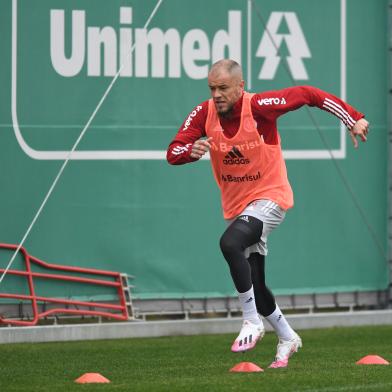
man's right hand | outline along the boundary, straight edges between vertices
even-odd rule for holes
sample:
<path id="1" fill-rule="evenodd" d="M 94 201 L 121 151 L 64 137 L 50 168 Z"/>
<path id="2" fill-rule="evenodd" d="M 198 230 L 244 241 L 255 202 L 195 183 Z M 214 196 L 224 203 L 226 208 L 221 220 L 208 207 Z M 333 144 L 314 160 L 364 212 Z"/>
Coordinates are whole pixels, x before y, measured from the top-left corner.
<path id="1" fill-rule="evenodd" d="M 210 150 L 211 146 L 210 142 L 212 141 L 212 137 L 210 137 L 206 139 L 200 139 L 195 142 L 192 146 L 190 157 L 195 159 L 199 159 L 204 155 Z"/>

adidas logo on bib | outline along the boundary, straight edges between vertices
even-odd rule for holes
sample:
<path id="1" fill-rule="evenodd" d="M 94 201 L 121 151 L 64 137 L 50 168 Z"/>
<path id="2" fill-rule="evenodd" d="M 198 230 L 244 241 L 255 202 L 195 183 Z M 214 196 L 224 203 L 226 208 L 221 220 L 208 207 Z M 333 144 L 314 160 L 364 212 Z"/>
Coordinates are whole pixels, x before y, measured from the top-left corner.
<path id="1" fill-rule="evenodd" d="M 239 149 L 235 146 L 234 145 L 230 152 L 226 155 L 223 161 L 225 165 L 249 164 L 250 160 L 242 155 L 242 154 Z"/>
<path id="2" fill-rule="evenodd" d="M 239 219 L 244 221 L 248 223 L 249 223 L 249 216 L 245 215 L 241 216 L 240 215 Z"/>

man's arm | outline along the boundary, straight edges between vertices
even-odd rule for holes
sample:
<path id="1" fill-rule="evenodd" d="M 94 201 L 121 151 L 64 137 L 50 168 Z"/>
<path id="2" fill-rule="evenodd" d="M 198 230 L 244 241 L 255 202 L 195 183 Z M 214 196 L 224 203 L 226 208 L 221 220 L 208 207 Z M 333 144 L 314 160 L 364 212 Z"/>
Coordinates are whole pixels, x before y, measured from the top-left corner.
<path id="1" fill-rule="evenodd" d="M 198 140 L 206 135 L 205 130 L 205 123 L 207 118 L 208 106 L 208 101 L 206 101 L 195 107 L 193 111 L 188 115 L 179 129 L 176 135 L 168 147 L 166 157 L 169 164 L 178 165 L 193 162 L 199 159 L 208 151 L 209 145 L 208 140 Z"/>
<path id="2" fill-rule="evenodd" d="M 265 117 L 268 121 L 275 122 L 278 117 L 286 113 L 297 109 L 305 105 L 317 107 L 332 114 L 341 120 L 349 130 L 355 147 L 359 146 L 355 137 L 360 137 L 362 141 L 366 141 L 366 137 L 368 130 L 368 122 L 364 119 L 364 115 L 342 100 L 332 94 L 311 86 L 296 86 L 280 90 L 264 92 L 254 96 L 252 100 L 252 112 L 258 116 Z"/>

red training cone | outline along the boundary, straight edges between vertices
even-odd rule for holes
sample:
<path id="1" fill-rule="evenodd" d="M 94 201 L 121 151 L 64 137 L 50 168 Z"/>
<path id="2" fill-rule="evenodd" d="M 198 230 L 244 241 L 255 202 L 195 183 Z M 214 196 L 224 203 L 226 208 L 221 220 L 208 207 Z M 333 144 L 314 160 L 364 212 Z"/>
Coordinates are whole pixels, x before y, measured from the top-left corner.
<path id="1" fill-rule="evenodd" d="M 358 365 L 389 365 L 389 362 L 387 361 L 383 358 L 377 355 L 367 355 L 355 363 Z"/>
<path id="2" fill-rule="evenodd" d="M 80 384 L 89 383 L 110 383 L 110 380 L 109 380 L 100 374 L 98 373 L 85 373 L 77 379 L 74 381 L 77 383 L 82 383 Z"/>
<path id="3" fill-rule="evenodd" d="M 263 372 L 264 370 L 255 364 L 251 362 L 242 362 L 240 363 L 239 363 L 232 368 L 231 367 L 230 372 Z"/>

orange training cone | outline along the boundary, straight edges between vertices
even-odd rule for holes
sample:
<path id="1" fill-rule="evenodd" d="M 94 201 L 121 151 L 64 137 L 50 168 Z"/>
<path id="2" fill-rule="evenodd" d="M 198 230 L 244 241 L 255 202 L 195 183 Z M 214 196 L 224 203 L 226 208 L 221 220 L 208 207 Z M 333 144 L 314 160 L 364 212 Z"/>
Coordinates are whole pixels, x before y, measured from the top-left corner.
<path id="1" fill-rule="evenodd" d="M 239 363 L 232 368 L 231 367 L 230 372 L 263 372 L 264 370 L 255 364 L 251 362 L 242 362 L 240 363 Z"/>
<path id="2" fill-rule="evenodd" d="M 367 355 L 355 363 L 358 365 L 389 365 L 389 362 L 387 361 L 383 358 L 377 355 Z"/>
<path id="3" fill-rule="evenodd" d="M 77 383 L 82 383 L 80 384 L 89 383 L 110 383 L 110 380 L 109 380 L 100 374 L 98 373 L 85 373 L 77 379 L 74 381 Z"/>

